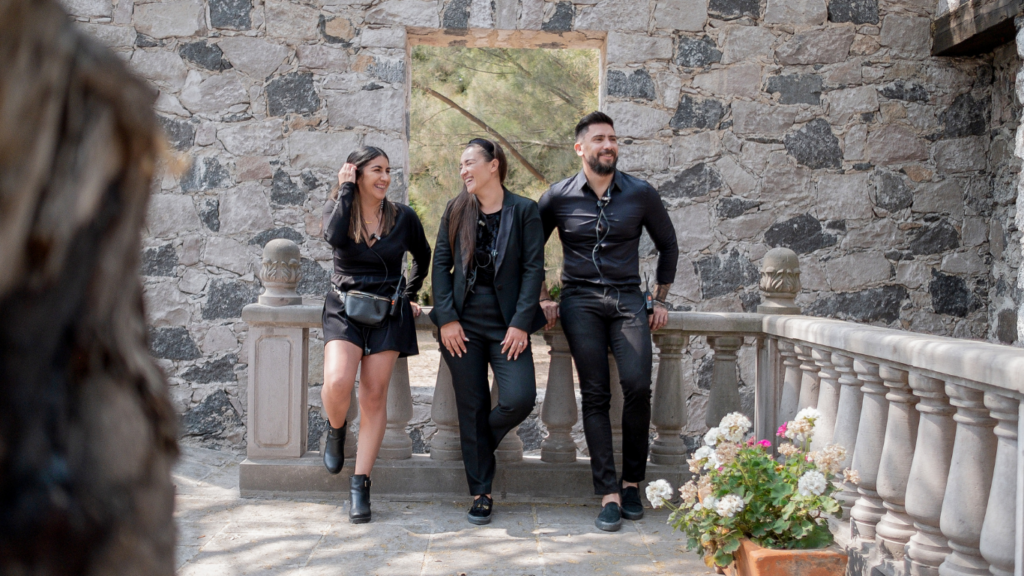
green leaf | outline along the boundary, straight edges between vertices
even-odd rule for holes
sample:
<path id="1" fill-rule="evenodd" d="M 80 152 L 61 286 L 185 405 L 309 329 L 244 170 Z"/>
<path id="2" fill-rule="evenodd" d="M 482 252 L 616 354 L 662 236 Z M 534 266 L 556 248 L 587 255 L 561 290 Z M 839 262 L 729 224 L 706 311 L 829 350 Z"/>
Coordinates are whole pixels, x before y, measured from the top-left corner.
<path id="1" fill-rule="evenodd" d="M 740 538 L 736 537 L 725 543 L 722 547 L 720 551 L 731 554 L 738 550 L 740 546 Z"/>

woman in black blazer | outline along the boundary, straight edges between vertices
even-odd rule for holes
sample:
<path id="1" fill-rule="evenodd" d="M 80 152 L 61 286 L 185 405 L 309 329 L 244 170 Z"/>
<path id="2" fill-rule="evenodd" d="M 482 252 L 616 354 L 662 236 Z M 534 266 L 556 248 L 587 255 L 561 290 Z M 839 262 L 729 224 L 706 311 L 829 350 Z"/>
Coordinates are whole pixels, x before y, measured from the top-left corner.
<path id="1" fill-rule="evenodd" d="M 507 433 L 525 419 L 534 408 L 536 392 L 535 374 L 529 335 L 546 324 L 539 303 L 539 291 L 544 278 L 544 237 L 537 204 L 532 200 L 512 193 L 503 187 L 508 165 L 500 145 L 488 140 L 474 138 L 463 153 L 459 169 L 466 187 L 447 207 L 440 224 L 432 270 L 434 307 L 429 316 L 440 329 L 441 352 L 452 374 L 459 417 L 462 452 L 471 495 L 476 497 L 467 517 L 474 524 L 488 524 L 493 506 L 491 487 L 495 472 L 495 449 Z M 492 410 L 488 380 L 488 364 L 494 369 L 499 404 Z"/>

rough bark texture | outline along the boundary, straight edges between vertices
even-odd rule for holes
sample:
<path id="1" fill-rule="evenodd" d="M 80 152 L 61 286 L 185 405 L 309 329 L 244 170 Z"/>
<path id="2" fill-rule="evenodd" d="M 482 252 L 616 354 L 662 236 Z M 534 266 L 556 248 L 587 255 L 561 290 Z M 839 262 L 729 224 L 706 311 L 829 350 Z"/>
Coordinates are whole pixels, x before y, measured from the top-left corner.
<path id="1" fill-rule="evenodd" d="M 0 574 L 172 574 L 174 553 L 173 488 L 169 472 L 176 454 L 176 421 L 161 374 L 147 352 L 138 259 L 149 188 L 159 149 L 151 89 L 135 79 L 115 55 L 74 28 L 63 10 L 53 0 L 0 0 L 0 205 L 0 408 Z"/>

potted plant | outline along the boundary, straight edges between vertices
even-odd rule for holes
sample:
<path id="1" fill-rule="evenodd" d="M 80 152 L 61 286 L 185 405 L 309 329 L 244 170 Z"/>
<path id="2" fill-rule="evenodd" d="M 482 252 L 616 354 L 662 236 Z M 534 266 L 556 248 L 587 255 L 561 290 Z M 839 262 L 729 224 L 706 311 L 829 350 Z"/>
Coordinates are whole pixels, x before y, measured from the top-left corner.
<path id="1" fill-rule="evenodd" d="M 709 567 L 726 568 L 741 576 L 761 574 L 840 576 L 845 572 L 847 556 L 833 550 L 824 550 L 834 543 L 827 522 L 827 515 L 841 516 L 841 506 L 832 496 L 837 488 L 833 481 L 839 474 L 847 451 L 841 446 L 832 444 L 817 452 L 809 451 L 811 435 L 821 413 L 810 407 L 799 412 L 794 420 L 781 426 L 777 432 L 783 442 L 778 449 L 781 459 L 774 458 L 770 440 L 746 439 L 752 424 L 742 413 L 727 414 L 718 426 L 708 431 L 704 438 L 705 443 L 688 462 L 691 472 L 698 476 L 679 488 L 681 499 L 679 506 L 672 505 L 673 489 L 666 480 L 656 480 L 647 486 L 646 495 L 654 507 L 666 506 L 673 510 L 668 523 L 688 535 L 688 548 L 699 553 Z M 845 481 L 858 482 L 857 473 L 848 469 L 841 471 Z"/>

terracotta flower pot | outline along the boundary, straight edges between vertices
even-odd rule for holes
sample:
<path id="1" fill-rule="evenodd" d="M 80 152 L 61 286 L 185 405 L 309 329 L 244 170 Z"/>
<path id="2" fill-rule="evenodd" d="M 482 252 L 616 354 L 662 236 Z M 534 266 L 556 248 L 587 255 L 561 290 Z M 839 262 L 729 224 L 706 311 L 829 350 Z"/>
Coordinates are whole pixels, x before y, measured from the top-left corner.
<path id="1" fill-rule="evenodd" d="M 742 539 L 740 548 L 734 555 L 735 560 L 725 571 L 730 576 L 844 576 L 849 556 L 831 549 L 801 550 L 782 550 L 766 549 L 747 539 Z"/>

